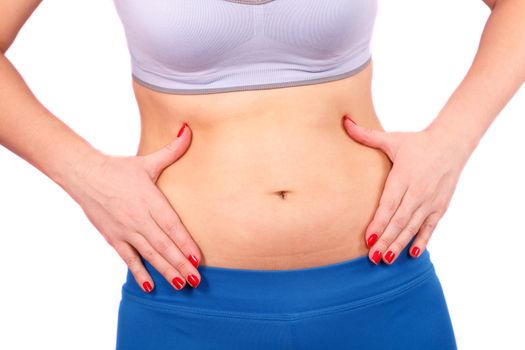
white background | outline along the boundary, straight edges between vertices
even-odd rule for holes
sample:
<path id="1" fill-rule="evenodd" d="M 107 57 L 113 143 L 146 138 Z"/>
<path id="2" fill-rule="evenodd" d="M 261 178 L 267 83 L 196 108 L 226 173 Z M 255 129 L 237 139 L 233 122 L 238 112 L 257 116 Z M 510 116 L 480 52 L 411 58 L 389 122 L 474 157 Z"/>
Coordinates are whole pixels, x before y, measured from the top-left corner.
<path id="1" fill-rule="evenodd" d="M 87 219 L 80 207 L 57 185 L 29 164 L 2 146 L 0 152 L 0 311 L 1 348 L 9 349 L 114 349 L 120 288 L 125 276 L 126 265 Z M 525 92 L 522 88 L 508 104 L 489 129 L 465 167 L 448 211 L 438 225 L 430 242 L 429 250 L 444 289 L 460 349 L 524 349 L 525 290 L 522 251 L 525 242 L 523 222 L 525 189 L 523 160 L 525 120 Z M 24 26 L 7 54 L 39 100 L 94 146 L 110 154 L 134 155 L 139 137 L 139 116 L 131 87 L 130 65 L 123 29 L 112 2 L 99 0 L 87 2 L 57 0 L 43 2 Z M 420 130 L 432 120 L 465 74 L 475 54 L 483 27 L 491 11 L 480 1 L 380 1 L 372 45 L 374 64 L 373 92 L 376 109 L 386 130 Z"/>

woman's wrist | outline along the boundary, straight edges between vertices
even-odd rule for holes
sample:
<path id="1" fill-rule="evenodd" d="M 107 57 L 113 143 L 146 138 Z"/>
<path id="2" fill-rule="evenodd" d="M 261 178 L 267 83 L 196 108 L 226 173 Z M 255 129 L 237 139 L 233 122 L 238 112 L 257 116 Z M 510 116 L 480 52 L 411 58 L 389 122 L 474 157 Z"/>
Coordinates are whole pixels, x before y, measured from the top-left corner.
<path id="1" fill-rule="evenodd" d="M 469 158 L 479 143 L 480 137 L 464 127 L 467 125 L 461 125 L 461 123 L 447 123 L 446 117 L 440 116 L 428 125 L 423 131 L 435 136 L 438 141 L 446 143 L 454 154 L 460 154 L 465 160 Z"/>
<path id="2" fill-rule="evenodd" d="M 71 195 L 75 192 L 77 188 L 82 187 L 88 173 L 94 169 L 99 167 L 107 158 L 107 155 L 90 145 L 81 151 L 77 151 L 74 156 L 69 159 L 65 160 L 64 166 L 62 170 L 52 177 L 53 180 L 68 193 Z"/>

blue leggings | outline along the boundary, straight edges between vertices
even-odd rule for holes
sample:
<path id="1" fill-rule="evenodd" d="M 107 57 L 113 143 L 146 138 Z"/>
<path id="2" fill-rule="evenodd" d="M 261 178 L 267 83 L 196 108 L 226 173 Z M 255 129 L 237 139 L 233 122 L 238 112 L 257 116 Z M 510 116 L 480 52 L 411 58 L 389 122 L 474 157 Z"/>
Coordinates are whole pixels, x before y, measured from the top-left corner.
<path id="1" fill-rule="evenodd" d="M 240 349 L 256 350 L 261 349 L 283 350 L 294 349 L 409 350 L 457 350 L 453 328 L 440 282 L 436 274 L 427 248 L 418 258 L 409 257 L 408 244 L 392 265 L 384 264 L 374 265 L 366 255 L 339 263 L 309 268 L 281 270 L 255 270 L 200 266 L 201 282 L 195 290 L 187 284 L 180 292 L 176 290 L 143 258 L 144 263 L 155 282 L 154 290 L 148 294 L 140 288 L 129 270 L 122 288 L 122 297 L 119 307 L 117 334 L 117 350 Z"/>

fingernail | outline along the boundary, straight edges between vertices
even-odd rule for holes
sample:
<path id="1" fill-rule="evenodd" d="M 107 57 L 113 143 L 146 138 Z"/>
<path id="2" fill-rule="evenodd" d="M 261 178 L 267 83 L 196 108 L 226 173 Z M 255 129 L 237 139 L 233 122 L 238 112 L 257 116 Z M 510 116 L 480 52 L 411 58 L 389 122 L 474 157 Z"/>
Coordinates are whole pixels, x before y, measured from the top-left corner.
<path id="1" fill-rule="evenodd" d="M 349 120 L 356 125 L 358 124 L 350 117 L 351 116 L 345 115 L 344 118 L 347 118 L 345 119 Z"/>
<path id="2" fill-rule="evenodd" d="M 373 253 L 372 259 L 375 264 L 378 264 L 381 259 L 381 255 L 382 255 L 381 251 L 377 250 Z"/>
<path id="3" fill-rule="evenodd" d="M 199 280 L 195 275 L 191 274 L 190 274 L 187 278 L 191 286 L 195 288 L 199 284 Z"/>
<path id="4" fill-rule="evenodd" d="M 395 254 L 391 251 L 389 250 L 385 255 L 385 260 L 389 263 L 391 263 L 393 259 L 395 256 Z"/>
<path id="5" fill-rule="evenodd" d="M 152 288 L 151 283 L 150 285 L 149 281 L 145 281 L 143 284 L 143 286 L 144 290 L 148 293 L 151 292 Z"/>
<path id="6" fill-rule="evenodd" d="M 184 123 L 180 129 L 177 135 L 177 137 L 180 137 L 185 129 L 185 128 L 187 125 L 187 124 L 185 121 Z"/>
<path id="7" fill-rule="evenodd" d="M 420 251 L 420 249 L 416 246 L 414 246 L 411 250 L 411 252 L 412 256 L 417 257 L 419 255 Z"/>
<path id="8" fill-rule="evenodd" d="M 173 278 L 172 282 L 175 286 L 177 290 L 181 290 L 184 285 L 184 281 L 180 278 L 178 277 L 174 277 L 176 278 Z"/>
<path id="9" fill-rule="evenodd" d="M 375 233 L 373 233 L 368 239 L 366 243 L 367 243 L 367 247 L 371 247 L 377 240 L 378 239 L 378 235 Z"/>
<path id="10" fill-rule="evenodd" d="M 188 259 L 192 264 L 195 268 L 197 268 L 199 263 L 198 259 L 193 255 L 191 254 L 187 257 Z"/>

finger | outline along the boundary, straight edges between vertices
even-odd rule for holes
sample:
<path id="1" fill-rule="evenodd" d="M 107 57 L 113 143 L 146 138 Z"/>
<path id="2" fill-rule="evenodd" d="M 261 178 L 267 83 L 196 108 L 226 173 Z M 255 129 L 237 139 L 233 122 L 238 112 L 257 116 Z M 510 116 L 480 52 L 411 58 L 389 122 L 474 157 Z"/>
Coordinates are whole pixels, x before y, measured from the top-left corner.
<path id="1" fill-rule="evenodd" d="M 151 277 L 144 266 L 137 251 L 128 243 L 124 241 L 121 241 L 113 246 L 119 255 L 124 261 L 138 284 L 145 292 L 149 293 L 154 287 L 154 283 Z"/>
<path id="2" fill-rule="evenodd" d="M 401 203 L 384 230 L 383 230 L 374 246 L 373 250 L 370 254 L 371 259 L 375 264 L 379 263 L 387 248 L 407 225 L 416 210 L 418 209 L 422 202 L 422 197 L 419 191 L 414 190 L 412 185 L 407 191 L 403 197 Z"/>
<path id="3" fill-rule="evenodd" d="M 185 257 L 190 261 L 196 269 L 202 260 L 202 256 L 200 250 L 183 224 L 168 200 L 162 192 L 158 190 L 158 197 L 153 200 L 150 204 L 150 215 L 160 228 L 177 246 Z"/>
<path id="4" fill-rule="evenodd" d="M 160 149 L 148 155 L 138 156 L 139 158 L 143 160 L 147 171 L 150 176 L 155 182 L 163 169 L 170 165 L 182 156 L 186 151 L 192 138 L 187 135 L 191 134 L 190 127 L 184 122 L 180 130 L 179 129 L 178 137 L 174 138 L 167 144 Z"/>
<path id="5" fill-rule="evenodd" d="M 382 233 L 397 209 L 405 193 L 407 187 L 397 181 L 396 173 L 392 170 L 386 179 L 383 191 L 380 198 L 379 203 L 372 220 L 368 226 L 365 235 L 365 241 L 368 248 L 371 248 L 377 241 L 381 232 Z"/>
<path id="6" fill-rule="evenodd" d="M 185 284 L 184 278 L 180 272 L 176 269 L 167 261 L 154 249 L 143 235 L 139 233 L 134 233 L 129 238 L 128 242 L 135 247 L 138 252 L 176 289 L 179 290 L 183 288 Z"/>
<path id="7" fill-rule="evenodd" d="M 407 225 L 395 239 L 386 249 L 386 253 L 384 254 L 383 259 L 387 264 L 392 264 L 403 249 L 407 246 L 410 241 L 418 232 L 423 223 L 428 216 L 428 210 L 421 206 L 417 208 L 417 209 Z"/>
<path id="8" fill-rule="evenodd" d="M 201 277 L 197 269 L 183 254 L 176 243 L 161 229 L 150 215 L 150 219 L 144 225 L 141 232 L 151 245 L 159 254 L 182 274 L 193 288 L 198 286 Z"/>
<path id="9" fill-rule="evenodd" d="M 409 251 L 411 256 L 415 258 L 419 257 L 423 251 L 427 246 L 431 236 L 439 221 L 443 214 L 442 212 L 436 211 L 429 215 L 423 223 Z"/>
<path id="10" fill-rule="evenodd" d="M 346 114 L 343 119 L 343 124 L 347 132 L 351 138 L 358 142 L 371 147 L 381 149 L 390 156 L 391 153 L 388 141 L 388 133 L 382 130 L 370 128 L 365 126 L 359 125 L 352 119 Z"/>

